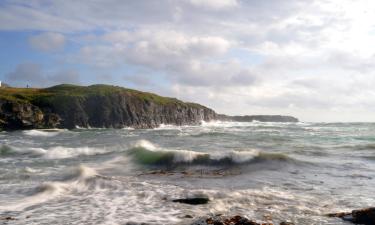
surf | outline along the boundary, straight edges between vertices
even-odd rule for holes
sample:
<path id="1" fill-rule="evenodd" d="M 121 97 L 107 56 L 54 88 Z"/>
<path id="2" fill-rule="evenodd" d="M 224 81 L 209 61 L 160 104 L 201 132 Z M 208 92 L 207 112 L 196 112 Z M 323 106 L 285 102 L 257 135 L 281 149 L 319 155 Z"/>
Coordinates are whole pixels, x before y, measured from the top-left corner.
<path id="1" fill-rule="evenodd" d="M 174 166 L 188 165 L 215 166 L 226 166 L 245 165 L 253 163 L 268 161 L 281 161 L 285 162 L 290 161 L 297 161 L 286 154 L 269 152 L 260 151 L 255 149 L 243 150 L 242 151 L 238 150 L 211 152 L 202 152 L 187 150 L 178 150 L 161 148 L 145 140 L 140 140 L 127 151 L 127 155 L 131 157 L 136 163 L 145 165 Z"/>

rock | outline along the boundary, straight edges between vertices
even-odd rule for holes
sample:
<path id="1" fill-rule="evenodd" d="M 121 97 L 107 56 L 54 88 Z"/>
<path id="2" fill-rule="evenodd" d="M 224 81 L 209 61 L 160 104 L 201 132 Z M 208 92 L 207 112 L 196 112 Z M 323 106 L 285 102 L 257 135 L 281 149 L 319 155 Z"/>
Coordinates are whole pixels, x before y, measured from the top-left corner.
<path id="1" fill-rule="evenodd" d="M 209 202 L 209 198 L 205 197 L 192 197 L 194 198 L 189 198 L 177 199 L 171 200 L 174 202 L 180 203 L 193 205 L 206 204 Z"/>
<path id="2" fill-rule="evenodd" d="M 201 105 L 194 103 L 188 103 L 172 98 L 162 97 L 154 94 L 107 85 L 78 86 L 72 85 L 59 85 L 50 88 L 40 89 L 31 89 L 5 88 L 0 93 L 0 129 L 10 130 L 23 129 L 50 128 L 62 128 L 73 129 L 77 127 L 120 128 L 126 127 L 141 128 L 152 128 L 157 127 L 162 124 L 185 125 L 196 125 L 201 123 L 201 121 L 208 121 L 217 119 L 217 114 L 213 110 Z"/>
<path id="3" fill-rule="evenodd" d="M 280 225 L 294 225 L 294 223 L 290 222 L 281 222 Z"/>
<path id="4" fill-rule="evenodd" d="M 58 115 L 51 113 L 43 113 L 40 108 L 32 104 L 27 102 L 7 100 L 0 98 L 0 129 L 11 130 L 24 129 L 28 129 L 49 128 L 56 127 L 59 123 L 60 119 Z"/>
<path id="5" fill-rule="evenodd" d="M 7 221 L 12 220 L 16 220 L 16 218 L 9 216 L 1 218 L 1 220 L 6 220 Z"/>
<path id="6" fill-rule="evenodd" d="M 244 217 L 238 215 L 236 216 L 230 217 L 220 216 L 216 216 L 205 218 L 200 219 L 191 224 L 194 225 L 206 225 L 210 224 L 215 225 L 272 225 L 272 223 L 264 223 L 260 224 L 254 221 L 248 219 Z"/>
<path id="7" fill-rule="evenodd" d="M 342 219 L 356 224 L 373 225 L 375 224 L 375 207 L 371 207 L 373 208 L 368 208 L 357 210 L 353 210 L 350 214 L 349 212 L 337 213 L 327 214 L 327 216 L 332 217 L 337 217 Z"/>

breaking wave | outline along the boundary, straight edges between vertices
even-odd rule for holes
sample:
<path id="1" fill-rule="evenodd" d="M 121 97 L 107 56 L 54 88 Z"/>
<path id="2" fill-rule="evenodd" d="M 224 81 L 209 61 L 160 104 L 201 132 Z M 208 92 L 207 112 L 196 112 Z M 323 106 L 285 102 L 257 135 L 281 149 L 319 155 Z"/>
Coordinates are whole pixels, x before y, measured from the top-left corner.
<path id="1" fill-rule="evenodd" d="M 45 202 L 60 196 L 68 194 L 74 192 L 83 192 L 91 188 L 91 184 L 95 184 L 95 178 L 101 178 L 101 176 L 92 168 L 81 165 L 71 171 L 66 180 L 62 181 L 45 182 L 33 189 L 29 196 L 13 203 L 14 204 L 8 205 L 1 210 L 22 210 L 28 207 Z"/>
<path id="2" fill-rule="evenodd" d="M 55 129 L 51 129 L 49 130 L 29 130 L 23 131 L 24 134 L 28 136 L 32 136 L 47 137 L 52 137 L 58 135 L 61 131 L 65 131 L 63 130 Z"/>
<path id="3" fill-rule="evenodd" d="M 267 153 L 256 150 L 239 151 L 215 152 L 208 153 L 186 150 L 173 150 L 160 148 L 145 140 L 141 140 L 134 145 L 127 153 L 130 156 L 139 164 L 150 165 L 176 166 L 181 165 L 218 165 L 216 166 L 225 165 L 238 165 L 271 160 L 276 161 L 291 161 L 295 160 L 285 154 L 277 153 Z"/>
<path id="4" fill-rule="evenodd" d="M 107 152 L 105 149 L 102 149 L 86 147 L 71 148 L 71 147 L 56 146 L 51 148 L 46 149 L 42 148 L 22 148 L 5 145 L 1 145 L 0 148 L 0 157 L 10 157 L 15 155 L 18 156 L 22 155 L 26 156 L 37 157 L 41 157 L 47 159 L 58 159 L 71 158 L 79 156 L 87 156 L 92 155 L 103 154 Z"/>

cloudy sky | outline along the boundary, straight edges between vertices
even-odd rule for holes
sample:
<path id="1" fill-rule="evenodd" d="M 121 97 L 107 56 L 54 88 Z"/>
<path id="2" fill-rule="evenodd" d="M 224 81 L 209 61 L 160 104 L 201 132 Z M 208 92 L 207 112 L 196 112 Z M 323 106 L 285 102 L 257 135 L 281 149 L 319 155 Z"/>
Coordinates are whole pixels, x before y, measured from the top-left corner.
<path id="1" fill-rule="evenodd" d="M 88 84 L 100 83 L 113 84 L 157 93 L 207 105 L 220 113 L 235 114 L 282 114 L 293 115 L 305 121 L 375 121 L 375 2 L 370 0 L 177 0 L 93 0 L 87 1 L 65 0 L 0 0 L 0 80 L 15 86 L 43 87 L 61 83 Z"/>

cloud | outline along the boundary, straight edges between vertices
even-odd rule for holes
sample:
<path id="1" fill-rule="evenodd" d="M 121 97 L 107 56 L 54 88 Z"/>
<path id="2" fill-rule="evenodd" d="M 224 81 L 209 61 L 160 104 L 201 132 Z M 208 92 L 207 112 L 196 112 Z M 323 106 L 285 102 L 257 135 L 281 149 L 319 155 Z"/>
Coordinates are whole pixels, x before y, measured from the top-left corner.
<path id="1" fill-rule="evenodd" d="M 235 0 L 190 0 L 190 3 L 194 5 L 194 6 L 207 8 L 210 9 L 218 10 L 222 9 L 226 9 L 238 6 L 238 2 Z"/>
<path id="2" fill-rule="evenodd" d="M 46 10 L 41 7 L 40 1 L 32 1 L 28 2 L 18 1 L 9 1 L 5 0 L 5 2 L 0 9 L 0 30 L 26 30 L 59 31 L 75 31 L 85 29 L 87 24 L 81 22 L 62 15 L 60 11 L 53 6 L 56 6 L 52 4 L 50 9 L 51 11 Z"/>
<path id="3" fill-rule="evenodd" d="M 57 33 L 46 32 L 48 33 L 44 33 L 30 37 L 29 40 L 30 45 L 34 48 L 40 51 L 48 52 L 60 50 L 64 47 L 65 43 L 65 36 L 61 34 Z"/>
<path id="4" fill-rule="evenodd" d="M 70 70 L 64 70 L 52 73 L 50 72 L 44 71 L 42 66 L 38 64 L 32 63 L 20 63 L 15 69 L 15 70 L 5 75 L 6 82 L 13 86 L 27 87 L 27 85 L 33 87 L 43 87 L 50 86 L 63 83 L 70 83 L 75 84 L 80 83 L 80 75 L 76 71 Z"/>
<path id="5" fill-rule="evenodd" d="M 291 0 L 287 1 L 273 0 L 214 0 L 151 1 L 145 0 L 125 2 L 120 0 L 94 1 L 85 2 L 68 0 L 44 1 L 5 0 L 0 6 L 0 31 L 32 31 L 40 34 L 30 37 L 29 43 L 32 47 L 43 52 L 52 53 L 59 50 L 59 60 L 69 66 L 82 69 L 87 82 L 115 82 L 126 85 L 130 83 L 138 87 L 156 91 L 162 86 L 161 92 L 177 96 L 186 100 L 204 103 L 220 111 L 232 114 L 259 113 L 286 113 L 303 115 L 303 109 L 309 110 L 305 114 L 313 117 L 340 111 L 355 114 L 348 109 L 361 108 L 369 112 L 375 107 L 370 98 L 374 96 L 373 85 L 375 81 L 375 47 L 372 43 L 375 35 L 374 3 L 370 1 L 332 0 Z M 39 66 L 22 64 L 6 76 L 23 85 L 30 80 L 37 84 L 46 85 L 53 82 L 76 79 L 74 72 L 49 72 Z M 47 67 L 53 71 L 57 69 Z"/>

